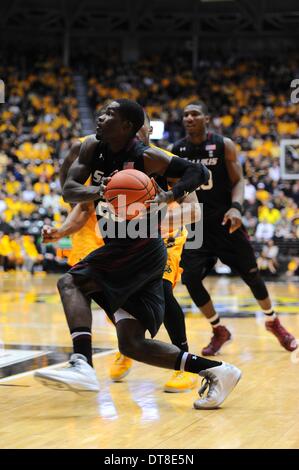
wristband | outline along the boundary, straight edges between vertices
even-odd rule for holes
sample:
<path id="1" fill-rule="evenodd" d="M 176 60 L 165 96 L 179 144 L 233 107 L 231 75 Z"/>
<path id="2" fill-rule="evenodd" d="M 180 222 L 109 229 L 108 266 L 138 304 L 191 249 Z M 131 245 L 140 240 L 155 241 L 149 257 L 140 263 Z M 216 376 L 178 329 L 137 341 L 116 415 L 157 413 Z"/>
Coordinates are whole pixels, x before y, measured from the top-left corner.
<path id="1" fill-rule="evenodd" d="M 238 210 L 241 214 L 242 216 L 244 212 L 242 204 L 241 204 L 238 202 L 234 202 L 231 204 L 231 208 L 234 208 Z"/>

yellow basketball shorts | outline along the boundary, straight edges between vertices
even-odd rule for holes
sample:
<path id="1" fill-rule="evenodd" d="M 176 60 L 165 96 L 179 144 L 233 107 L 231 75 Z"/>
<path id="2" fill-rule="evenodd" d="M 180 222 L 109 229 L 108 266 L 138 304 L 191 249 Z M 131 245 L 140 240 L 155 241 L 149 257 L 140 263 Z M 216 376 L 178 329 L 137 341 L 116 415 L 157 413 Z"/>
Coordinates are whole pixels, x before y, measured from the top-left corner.
<path id="1" fill-rule="evenodd" d="M 181 236 L 176 238 L 173 246 L 167 246 L 167 260 L 163 276 L 163 279 L 167 280 L 171 282 L 173 289 L 179 280 L 182 272 L 183 271 L 180 267 L 180 262 L 183 248 L 186 240 L 186 235 Z"/>

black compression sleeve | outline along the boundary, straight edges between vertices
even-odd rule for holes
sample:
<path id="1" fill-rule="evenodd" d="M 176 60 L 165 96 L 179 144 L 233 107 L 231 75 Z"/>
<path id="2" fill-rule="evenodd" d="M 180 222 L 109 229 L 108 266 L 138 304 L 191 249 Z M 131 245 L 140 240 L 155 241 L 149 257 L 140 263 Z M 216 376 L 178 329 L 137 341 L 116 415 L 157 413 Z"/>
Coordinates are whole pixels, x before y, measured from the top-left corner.
<path id="1" fill-rule="evenodd" d="M 165 177 L 180 178 L 180 181 L 174 185 L 172 189 L 173 195 L 175 200 L 179 199 L 184 196 L 186 192 L 191 193 L 196 189 L 202 184 L 206 184 L 209 179 L 209 172 L 207 168 L 203 164 L 199 163 L 193 163 L 187 160 L 173 156 L 171 161 L 165 173 Z"/>
<path id="2" fill-rule="evenodd" d="M 184 314 L 181 308 L 173 294 L 173 288 L 171 282 L 167 280 L 163 279 L 163 286 L 165 302 L 165 306 L 164 325 L 167 331 L 172 343 L 184 351 L 188 351 L 188 345 L 186 335 L 185 319 Z"/>

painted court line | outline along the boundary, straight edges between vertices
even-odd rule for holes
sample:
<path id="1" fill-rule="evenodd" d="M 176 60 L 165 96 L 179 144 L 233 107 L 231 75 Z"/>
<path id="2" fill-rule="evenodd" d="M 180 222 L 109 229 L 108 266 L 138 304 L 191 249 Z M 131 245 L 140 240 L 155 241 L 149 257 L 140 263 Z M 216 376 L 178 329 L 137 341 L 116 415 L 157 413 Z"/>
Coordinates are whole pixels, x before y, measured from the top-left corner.
<path id="1" fill-rule="evenodd" d="M 5 382 L 16 379 L 23 378 L 23 377 L 32 375 L 37 371 L 41 370 L 50 369 L 62 366 L 67 364 L 67 362 L 62 362 L 64 363 L 58 363 L 50 366 L 37 369 L 14 375 L 0 379 L 0 385 Z M 117 349 L 112 349 L 112 350 L 96 353 L 93 356 L 93 358 L 96 357 L 104 356 L 112 354 L 117 352 L 119 350 Z"/>
<path id="2" fill-rule="evenodd" d="M 43 351 L 33 350 L 17 350 L 13 348 L 5 348 L 0 353 L 0 368 L 7 367 L 11 365 L 34 359 L 48 354 L 52 351 L 47 350 Z"/>

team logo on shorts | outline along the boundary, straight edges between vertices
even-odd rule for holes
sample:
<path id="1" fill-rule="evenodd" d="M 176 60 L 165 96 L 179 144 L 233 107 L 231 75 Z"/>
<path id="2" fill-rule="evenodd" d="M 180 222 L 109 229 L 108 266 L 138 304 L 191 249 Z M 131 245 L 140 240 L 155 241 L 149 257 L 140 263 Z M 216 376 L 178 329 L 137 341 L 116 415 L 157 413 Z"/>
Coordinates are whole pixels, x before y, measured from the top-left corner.
<path id="1" fill-rule="evenodd" d="M 168 274 L 172 273 L 172 267 L 171 269 L 170 265 L 166 265 L 165 269 L 164 270 L 165 273 L 170 273 Z"/>

